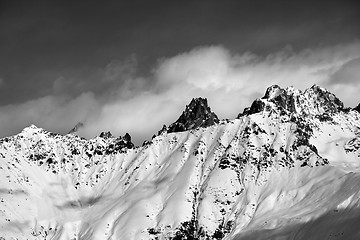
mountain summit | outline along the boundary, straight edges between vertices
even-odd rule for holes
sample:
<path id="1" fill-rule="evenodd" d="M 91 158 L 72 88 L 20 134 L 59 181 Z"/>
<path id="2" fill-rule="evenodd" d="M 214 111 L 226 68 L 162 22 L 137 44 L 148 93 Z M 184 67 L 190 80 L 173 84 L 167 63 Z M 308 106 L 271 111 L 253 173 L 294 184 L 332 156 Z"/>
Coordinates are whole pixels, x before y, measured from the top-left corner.
<path id="1" fill-rule="evenodd" d="M 315 85 L 304 91 L 275 85 L 268 88 L 262 98 L 258 99 L 236 119 L 221 121 L 211 110 L 204 98 L 193 99 L 176 122 L 171 125 L 141 147 L 134 147 L 129 134 L 116 138 L 109 132 L 104 132 L 92 139 L 87 140 L 74 134 L 60 135 L 32 126 L 26 128 L 17 135 L 0 139 L 0 239 L 45 239 L 146 240 L 162 239 L 166 240 L 197 239 L 201 240 L 282 239 L 360 239 L 358 224 L 360 219 L 360 114 L 357 109 L 345 108 L 340 100 L 333 94 Z"/>
<path id="2" fill-rule="evenodd" d="M 260 99 L 256 99 L 249 108 L 245 108 L 243 113 L 239 114 L 238 118 L 239 117 L 246 115 L 257 113 L 265 110 L 276 109 L 290 113 L 296 113 L 304 115 L 315 115 L 332 113 L 344 110 L 344 106 L 342 102 L 332 93 L 321 87 L 314 85 L 303 92 L 292 87 L 284 89 L 276 85 L 268 87 L 264 96 Z"/>
<path id="3" fill-rule="evenodd" d="M 186 107 L 182 114 L 178 119 L 178 120 L 170 125 L 167 130 L 168 133 L 175 132 L 180 132 L 198 128 L 201 127 L 207 127 L 219 123 L 219 119 L 215 113 L 211 111 L 210 107 L 208 106 L 207 99 L 199 97 L 200 98 L 194 98 Z"/>

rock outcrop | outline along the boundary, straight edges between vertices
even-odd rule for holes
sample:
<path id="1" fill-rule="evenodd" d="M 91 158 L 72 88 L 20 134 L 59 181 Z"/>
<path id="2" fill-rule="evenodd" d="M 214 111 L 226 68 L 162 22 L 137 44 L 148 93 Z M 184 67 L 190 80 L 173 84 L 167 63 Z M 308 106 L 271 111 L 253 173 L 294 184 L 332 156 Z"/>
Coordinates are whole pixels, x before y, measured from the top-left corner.
<path id="1" fill-rule="evenodd" d="M 202 127 L 202 128 L 210 126 L 219 123 L 219 119 L 215 113 L 211 111 L 210 107 L 208 106 L 207 99 L 199 97 L 200 98 L 194 98 L 186 108 L 176 122 L 172 123 L 167 130 L 168 133 L 175 132 L 180 132 L 198 128 Z"/>

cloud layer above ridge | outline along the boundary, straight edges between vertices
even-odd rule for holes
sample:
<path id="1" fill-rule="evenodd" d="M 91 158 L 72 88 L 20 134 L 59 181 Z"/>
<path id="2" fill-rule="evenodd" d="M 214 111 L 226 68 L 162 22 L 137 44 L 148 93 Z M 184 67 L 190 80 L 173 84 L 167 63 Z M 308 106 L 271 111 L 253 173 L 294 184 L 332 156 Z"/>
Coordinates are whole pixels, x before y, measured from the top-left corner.
<path id="1" fill-rule="evenodd" d="M 286 87 L 291 85 L 302 90 L 314 84 L 324 87 L 336 94 L 347 106 L 356 106 L 360 101 L 357 97 L 360 87 L 360 42 L 356 41 L 348 44 L 321 47 L 296 51 L 289 46 L 266 56 L 260 56 L 250 52 L 240 53 L 234 53 L 222 46 L 201 46 L 175 56 L 158 60 L 148 77 L 138 77 L 136 56 L 132 56 L 124 61 L 115 60 L 95 72 L 96 83 L 89 83 L 87 87 L 83 87 L 84 91 L 76 95 L 66 94 L 67 88 L 77 85 L 79 89 L 87 84 L 86 79 L 76 79 L 71 81 L 61 78 L 54 81 L 54 89 L 44 97 L 14 105 L 0 106 L 0 137 L 4 137 L 18 132 L 27 125 L 33 124 L 55 132 L 66 133 L 78 122 L 83 122 L 84 126 L 79 133 L 88 138 L 97 135 L 103 131 L 110 131 L 115 135 L 123 135 L 128 131 L 139 145 L 143 140 L 148 139 L 161 128 L 163 124 L 169 124 L 177 119 L 186 105 L 194 97 L 207 97 L 212 110 L 221 118 L 233 118 L 246 107 L 256 98 L 262 96 L 268 86 L 275 84 Z M 95 87 L 104 89 L 100 93 L 95 91 Z"/>

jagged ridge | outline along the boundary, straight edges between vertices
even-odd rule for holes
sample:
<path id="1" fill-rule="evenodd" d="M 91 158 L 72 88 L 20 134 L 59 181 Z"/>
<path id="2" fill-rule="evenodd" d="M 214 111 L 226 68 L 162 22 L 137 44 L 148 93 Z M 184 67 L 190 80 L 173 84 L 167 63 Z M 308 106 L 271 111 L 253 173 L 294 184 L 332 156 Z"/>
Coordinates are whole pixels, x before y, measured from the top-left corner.
<path id="1" fill-rule="evenodd" d="M 289 113 L 295 113 L 303 115 L 317 115 L 333 113 L 344 110 L 344 106 L 342 102 L 332 93 L 316 85 L 314 85 L 303 92 L 292 87 L 284 89 L 277 85 L 273 85 L 267 89 L 265 95 L 261 99 L 257 99 L 252 103 L 251 107 L 244 109 L 244 112 L 238 115 L 238 118 L 242 116 L 257 113 L 262 111 L 266 108 L 270 109 L 274 107 L 283 111 L 287 111 Z"/>
<path id="2" fill-rule="evenodd" d="M 328 218 L 330 224 L 342 219 L 355 223 L 358 216 L 356 212 L 349 217 L 345 214 L 360 206 L 360 172 L 360 133 L 360 114 L 354 110 L 343 111 L 343 105 L 330 93 L 315 86 L 303 92 L 290 88 L 284 90 L 277 86 L 271 86 L 259 101 L 264 104 L 243 113 L 237 120 L 219 121 L 203 99 L 192 101 L 175 124 L 179 132 L 163 132 L 142 147 L 133 147 L 129 134 L 115 139 L 110 132 L 101 133 L 99 137 L 87 140 L 72 134 L 62 136 L 31 126 L 18 135 L 0 140 L 0 157 L 1 211 L 5 219 L 0 219 L 0 237 L 55 239 L 88 238 L 103 239 L 238 239 L 247 238 L 272 239 L 279 235 L 290 238 L 292 232 L 305 237 L 304 227 L 310 219 L 317 219 L 312 227 L 317 228 Z M 316 239 L 325 239 L 336 231 L 347 239 L 354 238 L 360 231 L 349 228 L 352 224 L 342 224 L 341 227 L 333 225 L 326 230 L 312 233 Z M 330 213 L 324 220 L 317 217 Z M 212 118 L 211 124 L 201 124 Z M 256 235 L 257 231 L 268 229 Z M 307 109 L 300 104 L 307 104 Z"/>

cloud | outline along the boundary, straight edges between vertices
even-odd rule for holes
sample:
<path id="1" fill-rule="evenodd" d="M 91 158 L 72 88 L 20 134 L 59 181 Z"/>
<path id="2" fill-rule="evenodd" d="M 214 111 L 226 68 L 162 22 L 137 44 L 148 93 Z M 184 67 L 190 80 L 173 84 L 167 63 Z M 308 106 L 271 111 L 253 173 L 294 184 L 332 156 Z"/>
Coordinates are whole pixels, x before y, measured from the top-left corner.
<path id="1" fill-rule="evenodd" d="M 133 138 L 139 145 L 146 139 L 148 139 L 161 128 L 162 124 L 169 123 L 174 120 L 181 111 L 184 106 L 180 105 L 177 101 L 172 99 L 166 95 L 157 95 L 150 92 L 145 92 L 131 99 L 119 101 L 113 101 L 105 103 L 102 107 L 98 115 L 94 116 L 86 121 L 84 126 L 79 133 L 87 137 L 90 137 L 98 134 L 102 131 L 109 130 L 116 135 L 124 135 L 126 132 L 130 133 Z"/>
<path id="2" fill-rule="evenodd" d="M 350 60 L 345 63 L 340 67 L 338 71 L 337 71 L 332 75 L 330 79 L 331 80 L 330 82 L 334 84 L 346 84 L 344 85 L 351 84 L 355 84 L 359 82 L 360 80 L 360 58 L 357 58 Z"/>
<path id="3" fill-rule="evenodd" d="M 305 49 L 296 53 L 289 45 L 282 50 L 266 56 L 259 56 L 251 53 L 235 54 L 220 46 L 200 47 L 162 61 L 154 72 L 157 79 L 159 88 L 176 98 L 180 96 L 184 99 L 201 95 L 209 98 L 212 108 L 222 117 L 232 118 L 245 107 L 249 105 L 254 98 L 262 96 L 266 88 L 273 84 L 278 84 L 284 87 L 292 85 L 297 88 L 304 89 L 316 83 L 332 90 L 337 90 L 333 84 L 341 80 L 331 80 L 331 76 L 341 69 L 347 62 L 356 60 L 360 55 L 360 42 L 350 43 L 351 44 L 325 47 L 314 49 Z M 346 93 L 339 92 L 339 98 L 346 98 Z M 354 105 L 354 99 L 345 103 Z"/>
<path id="4" fill-rule="evenodd" d="M 104 71 L 104 75 L 102 80 L 111 82 L 116 81 L 122 81 L 127 80 L 133 77 L 136 72 L 137 68 L 137 59 L 135 54 L 133 54 L 129 56 L 129 57 L 122 61 L 117 60 L 113 60 L 108 64 L 106 66 Z"/>
<path id="5" fill-rule="evenodd" d="M 344 102 L 351 106 L 359 105 L 360 101 L 360 98 L 357 98 L 358 94 L 360 91 L 360 58 L 355 58 L 346 62 L 336 71 L 330 76 L 329 80 L 329 84 L 328 88 L 338 95 Z"/>
<path id="6" fill-rule="evenodd" d="M 84 93 L 73 99 L 67 99 L 63 97 L 55 96 L 48 96 L 16 105 L 9 105 L 0 107 L 0 128 L 2 137 L 17 133 L 18 131 L 32 123 L 40 127 L 60 133 L 67 133 L 73 126 L 75 122 L 84 121 L 97 113 L 101 107 L 100 106 L 93 93 Z"/>
<path id="7" fill-rule="evenodd" d="M 291 85 L 300 89 L 304 89 L 314 84 L 322 86 L 333 92 L 349 106 L 356 106 L 360 99 L 354 98 L 360 89 L 359 72 L 360 42 L 353 42 L 347 44 L 321 47 L 296 51 L 289 46 L 279 51 L 263 57 L 250 52 L 240 53 L 234 53 L 222 46 L 207 46 L 199 47 L 172 57 L 159 60 L 152 70 L 150 77 L 144 78 L 136 75 L 137 62 L 135 56 L 123 61 L 113 61 L 106 65 L 99 76 L 99 83 L 109 88 L 99 95 L 89 91 L 73 98 L 66 97 L 60 94 L 49 96 L 20 104 L 0 107 L 0 131 L 3 136 L 14 133 L 24 126 L 33 123 L 42 127 L 64 133 L 71 129 L 78 121 L 84 122 L 84 126 L 79 133 L 86 137 L 92 137 L 103 131 L 112 131 L 114 135 L 123 135 L 128 131 L 139 145 L 143 140 L 148 139 L 161 128 L 163 124 L 169 124 L 177 119 L 188 102 L 194 97 L 207 97 L 210 105 L 220 118 L 233 118 L 253 101 L 257 97 L 262 97 L 268 85 L 277 84 L 286 87 Z M 68 84 L 61 77 L 54 87 L 62 88 Z"/>
<path id="8" fill-rule="evenodd" d="M 53 82 L 53 93 L 57 94 L 61 94 L 62 93 L 67 92 L 71 89 L 73 84 L 70 80 L 65 78 L 66 77 L 60 76 Z"/>

